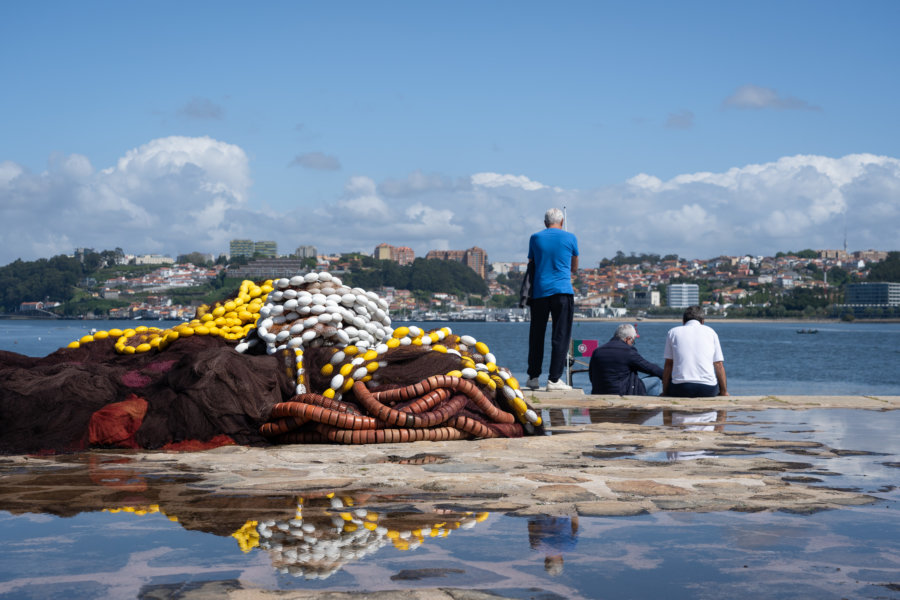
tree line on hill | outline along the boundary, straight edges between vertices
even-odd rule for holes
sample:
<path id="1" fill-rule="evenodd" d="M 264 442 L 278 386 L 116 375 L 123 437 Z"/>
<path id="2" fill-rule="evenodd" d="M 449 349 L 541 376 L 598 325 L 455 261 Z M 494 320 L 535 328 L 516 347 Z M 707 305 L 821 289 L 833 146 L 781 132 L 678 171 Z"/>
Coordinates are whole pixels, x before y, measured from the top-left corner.
<path id="1" fill-rule="evenodd" d="M 639 253 L 632 252 L 627 256 L 620 249 L 612 259 L 604 257 L 599 264 L 600 268 L 615 265 L 613 266 L 636 265 L 646 263 L 653 265 L 659 264 L 660 262 L 677 261 L 680 257 L 676 254 L 669 254 L 662 256 L 658 254 Z"/>
<path id="2" fill-rule="evenodd" d="M 376 289 L 386 287 L 409 290 L 421 294 L 446 293 L 461 296 L 473 295 L 484 296 L 488 294 L 487 284 L 475 271 L 460 262 L 432 259 L 417 258 L 410 264 L 401 266 L 396 262 L 388 260 L 377 260 L 371 257 L 359 254 L 341 256 L 350 263 L 350 271 L 341 277 L 345 284 L 366 289 Z"/>
<path id="3" fill-rule="evenodd" d="M 113 307 L 126 306 L 131 302 L 124 300 L 104 300 L 93 295 L 107 280 L 122 276 L 131 278 L 154 271 L 158 265 L 131 265 L 117 264 L 121 251 L 86 252 L 79 258 L 62 255 L 31 261 L 18 260 L 0 268 L 0 312 L 15 313 L 23 302 L 52 302 L 62 304 L 55 312 L 68 315 L 83 314 L 94 311 L 104 313 Z M 387 287 L 411 290 L 423 299 L 433 293 L 442 292 L 463 296 L 471 295 L 484 296 L 488 293 L 486 282 L 472 270 L 459 262 L 417 259 L 410 265 L 401 266 L 391 261 L 378 260 L 362 255 L 344 255 L 351 268 L 342 278 L 351 286 L 372 289 Z M 223 299 L 239 285 L 239 281 L 226 279 L 224 269 L 221 274 L 207 285 L 174 290 L 169 294 L 175 303 L 208 302 Z M 179 255 L 179 263 L 195 261 L 203 266 L 213 266 L 201 254 Z"/>

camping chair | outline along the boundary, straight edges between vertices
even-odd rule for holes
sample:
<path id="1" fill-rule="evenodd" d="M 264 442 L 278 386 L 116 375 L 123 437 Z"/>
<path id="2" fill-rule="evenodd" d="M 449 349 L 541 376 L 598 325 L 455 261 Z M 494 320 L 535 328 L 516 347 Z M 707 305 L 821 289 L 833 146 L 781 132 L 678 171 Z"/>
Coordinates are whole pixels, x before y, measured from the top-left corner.
<path id="1" fill-rule="evenodd" d="M 599 345 L 599 341 L 594 339 L 572 339 L 569 350 L 567 354 L 567 365 L 566 374 L 567 384 L 572 386 L 572 376 L 576 373 L 588 372 L 589 363 L 584 360 L 589 360 L 593 352 Z M 586 368 L 572 369 L 576 364 L 584 366 Z"/>

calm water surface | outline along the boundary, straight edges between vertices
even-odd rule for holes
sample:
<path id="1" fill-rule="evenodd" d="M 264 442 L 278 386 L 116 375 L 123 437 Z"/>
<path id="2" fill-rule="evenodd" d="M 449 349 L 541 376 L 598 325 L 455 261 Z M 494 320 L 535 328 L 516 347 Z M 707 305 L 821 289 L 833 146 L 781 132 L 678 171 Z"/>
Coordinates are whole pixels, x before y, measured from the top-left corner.
<path id="1" fill-rule="evenodd" d="M 718 333 L 724 353 L 730 393 L 734 395 L 900 395 L 900 323 L 836 323 L 810 324 L 761 322 L 757 323 L 708 322 Z M 141 323 L 133 321 L 0 321 L 0 348 L 31 356 L 43 356 L 90 332 L 91 327 L 99 329 L 121 328 Z M 426 330 L 448 326 L 457 334 L 468 334 L 488 344 L 501 366 L 509 368 L 517 378 L 526 379 L 528 323 L 460 322 L 416 322 Z M 640 337 L 636 345 L 646 360 L 662 365 L 666 332 L 677 323 L 645 321 L 637 324 Z M 613 335 L 617 323 L 591 321 L 574 323 L 573 334 L 574 339 L 596 339 L 603 343 Z M 590 383 L 585 372 L 573 375 L 574 386 L 589 389 Z M 549 328 L 542 381 L 546 383 L 546 369 L 549 363 Z M 178 322 L 149 322 L 143 324 L 166 328 Z M 817 329 L 817 334 L 797 334 L 798 329 Z"/>
<path id="2" fill-rule="evenodd" d="M 813 325 L 817 334 L 797 334 L 798 329 L 810 328 L 810 324 L 722 322 L 706 322 L 718 332 L 723 350 L 731 395 L 900 395 L 900 323 L 833 323 Z M 527 364 L 528 323 L 472 323 L 448 323 L 455 333 L 467 333 L 488 344 L 497 356 L 499 363 L 510 368 L 517 377 L 524 378 Z M 645 358 L 662 366 L 666 332 L 678 323 L 644 321 L 636 324 L 640 337 L 635 345 Z M 574 323 L 573 339 L 595 339 L 605 344 L 614 334 L 617 323 L 591 321 Z M 576 387 L 591 388 L 586 373 L 576 373 L 572 379 Z M 549 326 L 541 384 L 546 382 L 549 353 Z M 415 323 L 428 330 L 442 324 Z"/>

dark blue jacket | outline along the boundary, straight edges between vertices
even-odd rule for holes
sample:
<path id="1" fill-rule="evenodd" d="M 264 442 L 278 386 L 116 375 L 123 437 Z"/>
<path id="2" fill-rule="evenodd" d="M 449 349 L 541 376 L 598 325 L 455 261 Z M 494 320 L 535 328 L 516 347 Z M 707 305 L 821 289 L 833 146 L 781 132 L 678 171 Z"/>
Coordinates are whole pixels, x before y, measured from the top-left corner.
<path id="1" fill-rule="evenodd" d="M 592 394 L 643 395 L 647 393 L 645 387 L 638 374 L 640 372 L 662 378 L 663 372 L 662 368 L 644 359 L 635 348 L 624 341 L 614 337 L 610 341 L 593 351 L 589 365 L 589 375 L 592 385 Z"/>

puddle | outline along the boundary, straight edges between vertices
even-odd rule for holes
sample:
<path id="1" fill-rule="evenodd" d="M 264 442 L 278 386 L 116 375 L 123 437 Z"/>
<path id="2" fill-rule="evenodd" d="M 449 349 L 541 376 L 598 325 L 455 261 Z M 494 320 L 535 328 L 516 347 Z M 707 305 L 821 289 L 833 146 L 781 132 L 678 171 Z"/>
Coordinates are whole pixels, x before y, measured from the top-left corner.
<path id="1" fill-rule="evenodd" d="M 719 443 L 715 448 L 682 448 L 670 451 L 659 451 L 637 447 L 599 446 L 582 455 L 599 459 L 633 459 L 655 463 L 714 458 L 763 456 L 790 464 L 795 456 L 814 459 L 811 463 L 800 463 L 813 472 L 813 477 L 825 476 L 833 478 L 826 487 L 876 493 L 898 483 L 895 461 L 874 459 L 895 456 L 900 452 L 900 437 L 895 435 L 900 422 L 898 411 L 862 411 L 846 409 L 738 411 L 691 411 L 623 409 L 553 409 L 541 411 L 548 426 L 547 435 L 554 435 L 554 429 L 575 425 L 607 423 L 612 424 L 633 424 L 651 427 L 662 427 L 685 432 L 716 432 L 724 434 L 732 441 Z"/>
<path id="2" fill-rule="evenodd" d="M 417 465 L 439 463 L 447 462 L 450 458 L 447 456 L 442 454 L 420 453 L 411 457 L 407 457 L 390 455 L 377 462 L 397 464 L 413 464 Z"/>
<path id="3" fill-rule="evenodd" d="M 163 465 L 156 472 L 127 458 L 94 453 L 56 457 L 53 469 L 32 470 L 0 464 L 0 537 L 5 553 L 0 565 L 0 599 L 57 598 L 222 598 L 249 590 L 293 590 L 364 593 L 393 590 L 458 589 L 509 598 L 692 598 L 712 596 L 734 598 L 890 598 L 900 589 L 900 493 L 897 488 L 900 463 L 900 413 L 844 410 L 769 411 L 682 418 L 676 415 L 593 412 L 557 415 L 563 429 L 585 419 L 590 423 L 632 423 L 669 429 L 674 436 L 689 434 L 702 441 L 678 451 L 599 443 L 582 451 L 602 468 L 603 461 L 669 462 L 702 467 L 705 461 L 731 461 L 759 455 L 780 463 L 767 469 L 786 484 L 772 493 L 801 494 L 807 486 L 860 491 L 880 498 L 877 503 L 823 511 L 815 505 L 791 511 L 687 506 L 676 497 L 658 501 L 659 512 L 618 517 L 591 517 L 572 513 L 547 516 L 468 509 L 465 498 L 418 492 L 388 495 L 377 489 L 302 490 L 302 480 L 289 493 L 227 494 L 205 487 L 197 474 Z M 407 457 L 387 455 L 385 462 L 419 465 L 433 472 L 473 471 L 444 454 L 426 452 Z M 480 463 L 475 471 L 499 471 L 495 465 Z"/>
<path id="4" fill-rule="evenodd" d="M 238 539 L 243 549 L 258 547 L 268 553 L 273 567 L 281 573 L 309 579 L 327 579 L 349 562 L 359 560 L 389 545 L 400 551 L 414 550 L 438 538 L 444 538 L 457 530 L 471 529 L 488 518 L 489 513 L 457 512 L 452 510 L 434 509 L 428 512 L 420 512 L 411 507 L 382 507 L 380 499 L 368 494 L 344 495 L 331 493 L 315 498 L 298 498 L 295 515 L 287 520 L 248 521 L 242 531 L 231 534 Z"/>

